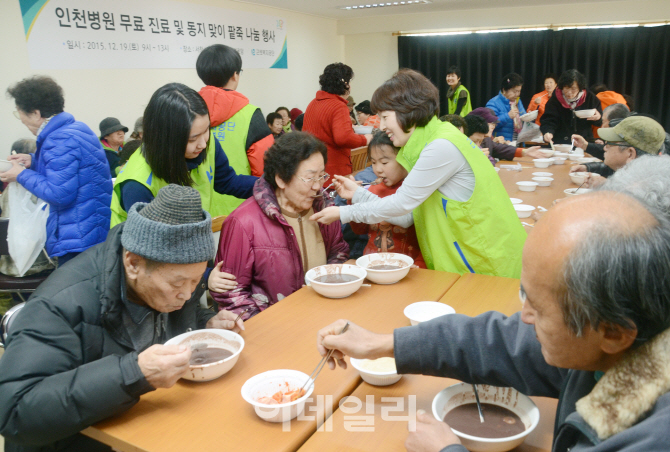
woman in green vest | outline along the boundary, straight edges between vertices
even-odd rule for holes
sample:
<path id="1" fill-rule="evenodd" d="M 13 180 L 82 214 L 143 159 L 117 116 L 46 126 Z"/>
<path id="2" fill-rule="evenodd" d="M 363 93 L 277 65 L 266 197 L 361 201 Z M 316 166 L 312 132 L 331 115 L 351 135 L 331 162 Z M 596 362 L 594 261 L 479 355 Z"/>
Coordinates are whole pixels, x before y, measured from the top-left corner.
<path id="1" fill-rule="evenodd" d="M 214 192 L 245 199 L 251 196 L 256 177 L 236 174 L 219 143 L 211 134 L 208 108 L 202 97 L 194 90 L 182 84 L 172 83 L 159 88 L 150 99 L 143 116 L 143 144 L 128 160 L 127 164 L 116 179 L 112 197 L 112 209 L 111 228 L 126 220 L 128 209 L 136 202 L 150 202 L 162 187 L 172 184 L 194 187 L 200 193 L 203 209 L 209 212 Z"/>
<path id="2" fill-rule="evenodd" d="M 447 96 L 448 104 L 448 110 L 449 114 L 455 114 L 464 117 L 472 111 L 470 96 L 469 92 L 461 83 L 461 69 L 457 66 L 451 66 L 448 70 L 446 77 L 446 79 L 448 86 Z"/>
<path id="3" fill-rule="evenodd" d="M 404 68 L 374 92 L 371 103 L 372 108 L 380 117 L 380 127 L 400 149 L 396 160 L 408 170 L 408 175 L 395 194 L 364 203 L 357 203 L 363 194 L 354 182 L 340 176 L 336 177 L 336 188 L 341 197 L 354 200 L 355 205 L 325 208 L 310 218 L 326 224 L 341 218 L 342 222 L 377 223 L 383 221 L 393 222 L 393 218 L 412 212 L 422 254 L 429 269 L 460 273 L 474 273 L 520 278 L 522 250 L 526 235 L 502 183 L 487 158 L 473 142 L 449 123 L 438 121 L 439 91 L 424 75 Z"/>

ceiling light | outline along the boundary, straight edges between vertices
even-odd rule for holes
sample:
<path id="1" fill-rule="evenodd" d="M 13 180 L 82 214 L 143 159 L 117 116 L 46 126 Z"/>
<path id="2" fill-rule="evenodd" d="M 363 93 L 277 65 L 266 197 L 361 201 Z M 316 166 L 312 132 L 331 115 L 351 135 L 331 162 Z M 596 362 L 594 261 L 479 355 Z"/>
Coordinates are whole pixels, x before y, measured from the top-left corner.
<path id="1" fill-rule="evenodd" d="M 339 7 L 339 9 L 347 10 L 369 8 L 376 8 L 390 6 L 402 6 L 422 4 L 429 4 L 433 2 L 430 0 L 406 0 L 404 1 L 400 1 L 381 3 L 377 3 L 361 5 L 356 5 Z"/>

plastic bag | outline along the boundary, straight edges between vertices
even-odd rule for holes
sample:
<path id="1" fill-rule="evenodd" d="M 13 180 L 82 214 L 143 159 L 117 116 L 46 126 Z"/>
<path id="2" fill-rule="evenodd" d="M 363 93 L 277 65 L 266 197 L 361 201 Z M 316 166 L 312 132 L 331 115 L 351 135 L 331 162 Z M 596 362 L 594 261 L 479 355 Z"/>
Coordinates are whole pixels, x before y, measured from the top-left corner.
<path id="1" fill-rule="evenodd" d="M 543 142 L 544 140 L 542 134 L 540 130 L 540 126 L 531 121 L 529 122 L 524 122 L 522 130 L 519 133 L 517 137 L 517 143 L 530 142 Z"/>
<path id="2" fill-rule="evenodd" d="M 8 185 L 3 196 L 8 196 L 9 209 L 11 217 L 9 222 L 7 239 L 9 252 L 17 268 L 19 276 L 23 276 L 33 264 L 45 245 L 47 236 L 46 231 L 46 224 L 49 213 L 48 204 L 35 196 L 18 183 L 13 182 Z"/>

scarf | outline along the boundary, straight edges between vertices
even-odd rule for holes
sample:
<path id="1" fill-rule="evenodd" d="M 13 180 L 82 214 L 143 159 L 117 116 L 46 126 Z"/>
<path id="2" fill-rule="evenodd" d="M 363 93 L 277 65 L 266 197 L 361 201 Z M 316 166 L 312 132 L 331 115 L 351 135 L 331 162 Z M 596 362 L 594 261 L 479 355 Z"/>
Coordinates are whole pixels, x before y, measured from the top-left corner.
<path id="1" fill-rule="evenodd" d="M 577 107 L 583 104 L 586 99 L 586 91 L 582 90 L 575 99 L 571 100 L 567 100 L 564 96 L 562 90 L 558 88 L 554 90 L 554 94 L 557 98 L 563 107 L 573 110 Z"/>
<path id="2" fill-rule="evenodd" d="M 450 87 L 449 88 L 447 92 L 447 98 L 452 98 L 454 95 L 457 89 L 461 86 L 460 81 L 454 88 Z"/>

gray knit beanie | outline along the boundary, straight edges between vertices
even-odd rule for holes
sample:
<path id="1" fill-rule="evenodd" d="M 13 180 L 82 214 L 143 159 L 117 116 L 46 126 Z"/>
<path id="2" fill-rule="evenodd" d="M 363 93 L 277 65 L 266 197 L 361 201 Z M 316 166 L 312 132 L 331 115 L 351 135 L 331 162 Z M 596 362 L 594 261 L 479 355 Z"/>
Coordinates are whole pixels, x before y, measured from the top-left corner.
<path id="1" fill-rule="evenodd" d="M 208 212 L 202 210 L 200 195 L 196 190 L 190 187 L 170 184 L 159 191 L 155 199 L 148 203 L 135 203 L 131 208 L 123 228 L 121 240 L 123 246 L 126 250 L 151 260 L 162 263 L 187 264 L 205 262 L 214 258 L 216 250 L 211 230 L 211 218 Z"/>

